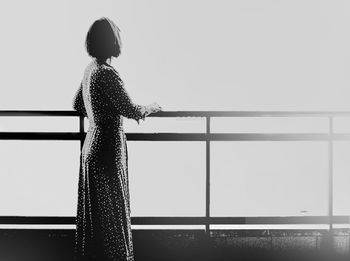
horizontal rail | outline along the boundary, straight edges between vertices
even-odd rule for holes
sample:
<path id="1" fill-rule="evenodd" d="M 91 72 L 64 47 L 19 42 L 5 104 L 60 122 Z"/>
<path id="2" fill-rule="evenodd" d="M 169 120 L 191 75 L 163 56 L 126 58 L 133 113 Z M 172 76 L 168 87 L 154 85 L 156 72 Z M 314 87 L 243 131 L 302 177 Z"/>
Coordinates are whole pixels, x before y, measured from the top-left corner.
<path id="1" fill-rule="evenodd" d="M 164 111 L 148 115 L 154 117 L 335 117 L 350 116 L 350 111 Z M 0 110 L 0 116 L 80 116 L 82 115 L 75 111 L 63 110 L 57 111 L 43 110 Z"/>
<path id="2" fill-rule="evenodd" d="M 329 134 L 323 133 L 246 133 L 213 133 L 209 134 L 201 133 L 127 133 L 126 136 L 129 141 L 208 141 L 206 140 L 215 141 L 326 141 L 332 138 L 332 140 L 350 140 L 350 133 L 346 133 L 332 134 L 331 138 Z M 86 135 L 78 132 L 0 132 L 0 140 L 79 140 Z"/>
<path id="3" fill-rule="evenodd" d="M 81 133 L 77 132 L 25 132 L 0 132 L 0 140 L 80 140 L 81 138 Z"/>
<path id="4" fill-rule="evenodd" d="M 132 224 L 135 225 L 203 225 L 207 224 L 216 225 L 257 225 L 304 224 L 329 224 L 329 216 L 297 216 L 275 217 L 204 217 L 200 216 L 198 217 L 132 217 Z M 0 216 L 0 224 L 31 224 L 54 225 L 75 225 L 75 217 L 58 217 L 54 216 L 46 217 L 41 216 L 39 217 L 13 216 Z M 333 224 L 349 224 L 350 216 L 333 216 L 332 221 Z"/>
<path id="5" fill-rule="evenodd" d="M 59 111 L 39 110 L 24 110 L 26 111 L 20 110 L 1 110 L 0 112 L 0 116 L 56 116 L 60 117 L 61 116 L 65 117 L 74 116 L 80 116 L 81 114 L 76 111 L 65 111 L 63 110 Z"/>
<path id="6" fill-rule="evenodd" d="M 346 133 L 332 134 L 332 137 L 327 133 L 212 133 L 208 134 L 202 133 L 195 134 L 197 133 L 127 133 L 127 139 L 131 141 L 133 140 L 154 141 L 220 141 L 327 141 L 331 138 L 334 140 L 350 140 L 350 133 Z"/>

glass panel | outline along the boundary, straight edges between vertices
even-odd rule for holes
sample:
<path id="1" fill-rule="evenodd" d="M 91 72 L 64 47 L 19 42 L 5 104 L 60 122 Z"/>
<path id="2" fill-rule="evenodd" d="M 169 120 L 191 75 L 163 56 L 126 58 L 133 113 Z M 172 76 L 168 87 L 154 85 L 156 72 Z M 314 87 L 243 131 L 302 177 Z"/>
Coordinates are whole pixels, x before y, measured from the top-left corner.
<path id="1" fill-rule="evenodd" d="M 80 147 L 78 141 L 0 141 L 0 156 L 1 160 L 0 169 L 0 215 L 11 216 L 15 215 L 26 216 L 75 216 L 76 214 L 78 180 Z"/>
<path id="2" fill-rule="evenodd" d="M 130 189 L 132 214 L 134 216 L 203 216 L 205 213 L 205 143 L 201 142 L 142 142 L 128 141 Z"/>
<path id="3" fill-rule="evenodd" d="M 205 132 L 206 125 L 205 118 L 195 117 L 172 117 L 168 118 L 162 117 L 147 117 L 144 122 L 141 120 L 139 125 L 135 120 L 124 118 L 123 123 L 124 129 L 126 133 L 160 133 L 164 132 L 179 133 L 201 133 Z M 85 127 L 85 131 L 88 129 L 89 125 L 88 119 L 86 117 L 84 121 Z"/>
<path id="4" fill-rule="evenodd" d="M 265 142 L 213 142 L 211 146 L 211 216 L 281 216 L 326 215 L 328 204 L 327 198 L 328 166 L 328 142 Z"/>
<path id="5" fill-rule="evenodd" d="M 79 117 L 53 117 L 47 116 L 43 117 L 37 116 L 36 117 L 26 116 L 23 117 L 19 116 L 14 117 L 0 116 L 0 131 L 3 132 L 79 132 Z"/>
<path id="6" fill-rule="evenodd" d="M 338 117 L 333 119 L 333 130 L 334 132 L 343 133 L 350 133 L 350 117 Z"/>
<path id="7" fill-rule="evenodd" d="M 311 229 L 309 230 L 329 229 L 329 225 L 321 224 L 296 224 L 288 225 L 290 224 L 276 225 L 254 225 L 248 224 L 250 225 L 210 225 L 210 229 L 215 230 L 295 230 L 306 230 Z"/>
<path id="8" fill-rule="evenodd" d="M 124 120 L 125 132 L 164 132 L 187 133 L 201 133 L 205 132 L 206 125 L 205 118 L 193 117 L 157 118 L 159 117 L 148 117 L 143 121 L 141 120 L 139 126 L 135 120 L 126 119 Z"/>
<path id="9" fill-rule="evenodd" d="M 346 228 L 349 229 L 350 228 L 350 224 L 335 224 L 334 223 L 333 228 L 338 228 L 342 229 Z"/>
<path id="10" fill-rule="evenodd" d="M 334 215 L 350 215 L 350 159 L 349 161 L 350 153 L 350 141 L 338 141 L 334 143 L 334 183 L 333 181 L 334 188 L 333 190 L 334 196 L 333 200 L 334 204 L 334 210 L 333 208 Z"/>
<path id="11" fill-rule="evenodd" d="M 49 230 L 56 229 L 62 230 L 63 229 L 71 230 L 76 229 L 76 225 L 63 225 L 59 224 L 57 225 L 49 224 L 51 225 L 33 224 L 0 224 L 0 229 L 33 229 L 37 230 L 42 229 L 46 230 L 49 229 Z"/>
<path id="12" fill-rule="evenodd" d="M 132 225 L 132 229 L 135 230 L 148 230 L 152 229 L 157 230 L 157 229 L 162 230 L 164 229 L 169 230 L 191 230 L 204 230 L 206 226 L 202 225 Z"/>
<path id="13" fill-rule="evenodd" d="M 225 117 L 217 117 L 211 119 L 211 132 L 236 133 L 321 133 L 328 132 L 328 118 L 321 118 L 299 117 L 301 118 L 293 117 L 231 117 L 233 118 Z"/>

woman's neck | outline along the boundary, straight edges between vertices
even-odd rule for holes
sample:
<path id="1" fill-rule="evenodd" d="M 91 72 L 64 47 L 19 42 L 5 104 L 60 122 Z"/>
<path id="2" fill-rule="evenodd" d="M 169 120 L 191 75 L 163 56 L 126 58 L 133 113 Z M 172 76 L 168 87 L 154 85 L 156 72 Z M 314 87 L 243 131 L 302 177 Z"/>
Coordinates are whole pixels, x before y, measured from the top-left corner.
<path id="1" fill-rule="evenodd" d="M 111 62 L 112 58 L 110 57 L 109 59 L 108 57 L 105 61 L 105 63 L 108 63 L 106 64 L 111 65 Z"/>
<path id="2" fill-rule="evenodd" d="M 102 59 L 95 58 L 96 62 L 100 63 L 104 63 L 110 65 L 111 65 L 111 63 L 112 57 L 108 57 L 110 58 Z"/>

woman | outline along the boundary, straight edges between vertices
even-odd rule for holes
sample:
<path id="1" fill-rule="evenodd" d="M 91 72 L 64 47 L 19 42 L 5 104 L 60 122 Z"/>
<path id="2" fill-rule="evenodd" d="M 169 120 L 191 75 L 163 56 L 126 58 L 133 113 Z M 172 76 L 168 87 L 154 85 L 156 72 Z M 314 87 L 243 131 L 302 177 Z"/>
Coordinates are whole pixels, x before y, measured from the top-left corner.
<path id="1" fill-rule="evenodd" d="M 101 18 L 93 23 L 87 34 L 86 41 L 86 48 L 88 53 L 93 59 L 85 70 L 82 82 L 73 100 L 73 108 L 89 118 L 89 127 L 82 150 L 81 157 L 78 195 L 77 226 L 75 239 L 75 259 L 82 260 L 109 260 L 113 261 L 134 260 L 131 228 L 128 179 L 127 150 L 126 137 L 123 130 L 123 116 L 138 121 L 150 114 L 161 110 L 160 106 L 155 103 L 145 106 L 135 104 L 130 98 L 118 73 L 111 65 L 111 58 L 120 56 L 121 50 L 121 42 L 118 28 L 109 18 Z"/>

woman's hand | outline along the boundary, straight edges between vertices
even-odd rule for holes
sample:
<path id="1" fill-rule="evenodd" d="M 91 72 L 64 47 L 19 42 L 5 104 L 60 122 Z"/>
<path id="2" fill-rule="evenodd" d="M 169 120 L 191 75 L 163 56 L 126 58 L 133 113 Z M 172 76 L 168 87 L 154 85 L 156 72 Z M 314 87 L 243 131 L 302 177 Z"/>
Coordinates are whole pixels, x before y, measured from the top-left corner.
<path id="1" fill-rule="evenodd" d="M 153 103 L 142 107 L 145 108 L 144 114 L 143 114 L 144 116 L 140 119 L 144 120 L 145 120 L 145 117 L 152 113 L 154 113 L 158 112 L 162 110 L 161 106 L 157 105 L 159 104 L 155 102 Z M 139 119 L 137 120 L 136 120 L 139 125 Z"/>
<path id="2" fill-rule="evenodd" d="M 148 114 L 155 113 L 161 111 L 162 109 L 160 105 L 157 103 L 155 102 L 147 106 L 147 108 Z"/>
<path id="3" fill-rule="evenodd" d="M 153 113 L 155 113 L 161 111 L 162 109 L 160 105 L 157 103 L 155 102 L 151 104 L 152 112 Z"/>

